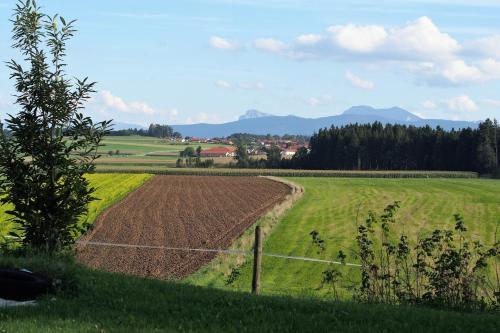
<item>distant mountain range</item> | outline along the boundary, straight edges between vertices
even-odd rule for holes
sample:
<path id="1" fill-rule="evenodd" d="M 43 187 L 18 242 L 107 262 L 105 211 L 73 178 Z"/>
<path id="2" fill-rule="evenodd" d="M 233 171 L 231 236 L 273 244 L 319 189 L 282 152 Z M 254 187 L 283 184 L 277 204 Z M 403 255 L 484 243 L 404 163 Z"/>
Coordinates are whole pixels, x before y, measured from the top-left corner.
<path id="1" fill-rule="evenodd" d="M 128 123 L 118 122 L 113 121 L 112 126 L 113 130 L 117 131 L 120 130 L 124 130 L 133 128 L 140 129 L 147 129 L 147 127 L 141 125 Z"/>
<path id="2" fill-rule="evenodd" d="M 276 135 L 292 134 L 295 135 L 310 135 L 322 128 L 333 126 L 339 126 L 357 123 L 362 124 L 371 123 L 378 121 L 384 124 L 399 124 L 419 126 L 419 127 L 428 125 L 432 127 L 439 126 L 446 130 L 465 128 L 469 127 L 474 128 L 478 127 L 478 122 L 459 121 L 436 119 L 423 119 L 399 107 L 395 107 L 384 109 L 378 109 L 368 106 L 354 106 L 339 115 L 317 118 L 304 118 L 291 115 L 287 116 L 279 116 L 263 113 L 256 110 L 249 110 L 236 121 L 220 124 L 205 124 L 205 123 L 185 125 L 173 125 L 174 130 L 180 132 L 183 136 L 209 137 L 224 137 L 236 133 L 249 133 L 261 135 L 269 134 Z"/>
<path id="3" fill-rule="evenodd" d="M 239 117 L 239 120 L 251 119 L 269 117 L 273 117 L 274 115 L 261 112 L 257 110 L 251 109 L 253 110 L 249 110 L 244 114 Z"/>

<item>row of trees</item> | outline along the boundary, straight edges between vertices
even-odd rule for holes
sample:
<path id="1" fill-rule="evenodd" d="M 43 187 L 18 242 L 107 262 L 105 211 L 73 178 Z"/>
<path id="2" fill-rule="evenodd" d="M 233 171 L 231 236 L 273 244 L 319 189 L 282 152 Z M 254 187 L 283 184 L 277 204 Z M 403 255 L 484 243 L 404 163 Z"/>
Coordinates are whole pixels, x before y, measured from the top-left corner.
<path id="1" fill-rule="evenodd" d="M 310 136 L 300 135 L 295 135 L 285 134 L 281 136 L 268 134 L 266 135 L 259 135 L 247 133 L 235 133 L 228 136 L 227 139 L 236 143 L 236 144 L 249 145 L 254 142 L 269 141 L 275 141 L 273 142 L 281 141 L 285 141 L 287 140 L 299 143 L 306 143 L 310 140 Z"/>
<path id="2" fill-rule="evenodd" d="M 191 146 L 189 146 L 179 153 L 180 158 L 181 157 L 200 157 L 202 149 L 201 145 L 197 147 L 196 150 Z"/>
<path id="3" fill-rule="evenodd" d="M 275 168 L 286 167 L 288 166 L 287 161 L 281 158 L 281 149 L 277 146 L 273 146 L 263 149 L 266 154 L 266 158 L 255 159 L 250 157 L 248 153 L 247 146 L 242 144 L 238 144 L 235 157 L 236 163 L 230 165 L 230 167 L 245 168 Z"/>
<path id="4" fill-rule="evenodd" d="M 201 160 L 200 156 L 192 157 L 194 156 L 190 156 L 184 159 L 180 157 L 176 162 L 176 168 L 181 168 L 185 167 L 192 168 L 211 168 L 213 167 L 215 163 L 214 159 L 209 159 Z"/>
<path id="5" fill-rule="evenodd" d="M 481 173 L 493 173 L 498 169 L 499 163 L 498 147 L 500 143 L 500 130 L 496 121 L 487 120 L 479 124 L 477 129 L 470 128 L 459 130 L 445 131 L 441 128 L 421 127 L 388 124 L 384 126 L 378 122 L 362 125 L 356 124 L 319 130 L 310 140 L 310 153 L 302 151 L 297 153 L 290 163 L 289 167 L 316 169 L 377 169 L 388 170 L 392 169 L 405 170 L 440 170 L 477 171 Z"/>
<path id="6" fill-rule="evenodd" d="M 110 131 L 110 135 L 115 136 L 129 136 L 134 135 L 147 136 L 161 138 L 169 137 L 178 138 L 182 138 L 182 134 L 178 132 L 174 131 L 172 127 L 168 125 L 150 124 L 147 130 L 134 128 L 129 129 L 117 130 Z"/>

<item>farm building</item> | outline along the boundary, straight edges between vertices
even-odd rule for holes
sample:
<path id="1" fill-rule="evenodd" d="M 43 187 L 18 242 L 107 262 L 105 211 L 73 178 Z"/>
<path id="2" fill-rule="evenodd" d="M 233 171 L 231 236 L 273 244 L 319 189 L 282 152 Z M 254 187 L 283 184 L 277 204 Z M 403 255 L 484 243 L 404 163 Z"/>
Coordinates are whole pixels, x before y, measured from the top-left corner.
<path id="1" fill-rule="evenodd" d="M 307 146 L 299 145 L 294 145 L 284 149 L 281 153 L 282 157 L 286 158 L 290 158 L 294 156 L 299 149 L 304 147 L 307 148 Z"/>
<path id="2" fill-rule="evenodd" d="M 236 148 L 234 147 L 214 147 L 212 148 L 206 149 L 201 151 L 200 156 L 203 157 L 234 157 L 236 153 Z"/>
<path id="3" fill-rule="evenodd" d="M 293 157 L 295 154 L 297 150 L 297 149 L 292 148 L 288 148 L 284 150 L 281 153 L 282 157 Z"/>

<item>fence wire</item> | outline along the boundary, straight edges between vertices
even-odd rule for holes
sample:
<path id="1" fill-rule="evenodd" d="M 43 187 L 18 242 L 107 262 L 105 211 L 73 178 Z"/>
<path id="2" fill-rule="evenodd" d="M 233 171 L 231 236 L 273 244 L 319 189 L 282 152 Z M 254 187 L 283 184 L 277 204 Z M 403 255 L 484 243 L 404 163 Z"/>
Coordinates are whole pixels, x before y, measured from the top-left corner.
<path id="1" fill-rule="evenodd" d="M 150 249 L 154 249 L 172 251 L 204 252 L 218 253 L 229 254 L 252 255 L 254 251 L 223 249 L 216 249 L 194 248 L 187 248 L 171 247 L 161 246 L 139 245 L 116 243 L 101 242 L 91 241 L 78 241 L 76 243 L 84 246 L 88 245 L 97 246 L 103 246 L 114 247 L 129 248 Z M 271 253 L 263 252 L 262 253 L 263 256 L 279 258 L 292 260 L 296 260 L 314 262 L 331 264 L 348 266 L 353 267 L 361 267 L 361 265 L 353 263 L 343 263 L 338 261 L 334 261 L 300 256 L 294 256 Z"/>

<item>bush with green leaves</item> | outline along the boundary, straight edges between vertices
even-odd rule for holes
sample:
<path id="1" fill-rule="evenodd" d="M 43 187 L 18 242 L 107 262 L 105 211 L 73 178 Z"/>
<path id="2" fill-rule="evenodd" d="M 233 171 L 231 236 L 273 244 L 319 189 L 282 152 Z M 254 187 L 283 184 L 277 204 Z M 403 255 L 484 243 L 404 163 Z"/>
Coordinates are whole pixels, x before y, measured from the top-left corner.
<path id="1" fill-rule="evenodd" d="M 500 258 L 500 243 L 495 233 L 495 243 L 488 248 L 478 240 L 472 240 L 468 234 L 463 218 L 458 214 L 454 215 L 455 225 L 453 230 L 435 230 L 428 236 L 411 241 L 405 233 L 400 233 L 393 228 L 398 225 L 396 215 L 401 203 L 395 202 L 386 207 L 381 215 L 370 212 L 367 219 L 359 225 L 356 240 L 355 258 L 360 261 L 360 277 L 354 298 L 362 302 L 397 304 L 420 304 L 448 308 L 473 309 L 500 309 L 500 271 L 498 266 Z M 327 285 L 331 286 L 336 296 L 336 286 L 342 276 L 340 269 L 330 267 L 323 272 L 322 286 Z M 317 232 L 311 232 L 313 245 L 322 253 L 325 249 L 326 245 Z M 343 253 L 339 253 L 339 258 L 344 264 L 346 257 Z"/>
<path id="2" fill-rule="evenodd" d="M 40 252 L 55 252 L 74 243 L 74 235 L 80 232 L 79 218 L 87 213 L 88 204 L 95 199 L 92 195 L 94 191 L 84 174 L 94 171 L 94 162 L 101 139 L 107 132 L 110 121 L 95 123 L 80 112 L 85 101 L 89 99 L 95 84 L 87 80 L 69 79 L 65 62 L 66 44 L 75 32 L 74 21 L 69 22 L 57 15 L 51 17 L 42 13 L 34 0 L 25 0 L 18 3 L 13 14 L 13 48 L 18 49 L 23 57 L 22 62 L 11 60 L 8 64 L 17 93 L 15 102 L 21 108 L 17 114 L 8 116 L 6 123 L 0 134 L 0 194 L 2 204 L 11 204 L 14 208 L 8 212 L 17 226 L 17 231 L 12 233 L 24 247 Z"/>

